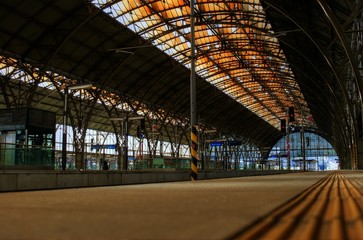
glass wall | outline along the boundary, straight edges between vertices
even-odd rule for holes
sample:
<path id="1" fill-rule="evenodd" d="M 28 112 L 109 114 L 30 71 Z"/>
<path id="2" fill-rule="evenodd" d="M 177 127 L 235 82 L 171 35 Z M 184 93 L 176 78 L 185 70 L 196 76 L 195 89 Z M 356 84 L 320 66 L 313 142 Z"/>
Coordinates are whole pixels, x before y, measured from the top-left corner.
<path id="1" fill-rule="evenodd" d="M 203 156 L 198 159 L 202 160 L 199 163 L 205 165 L 201 168 L 208 170 L 208 169 L 231 170 L 241 170 L 258 169 L 262 169 L 262 166 L 260 165 L 261 159 L 261 151 L 256 147 L 247 143 L 242 144 L 240 141 L 216 141 L 206 144 L 206 150 L 202 151 Z"/>
<path id="2" fill-rule="evenodd" d="M 157 168 L 180 169 L 190 169 L 190 153 L 188 145 L 181 145 L 178 150 L 174 144 L 168 142 L 158 142 L 154 156 L 150 157 L 150 150 L 146 139 L 141 139 L 132 136 L 128 136 L 128 170 L 135 170 Z M 225 141 L 223 144 L 216 146 L 210 143 L 205 146 L 200 145 L 198 167 L 201 169 L 239 170 L 248 169 L 263 169 L 260 150 L 256 147 L 248 144 L 243 144 L 238 141 Z M 104 160 L 108 163 L 110 171 L 118 169 L 118 154 L 115 147 L 116 141 L 116 136 L 114 133 L 99 131 L 88 129 L 86 134 L 85 145 L 85 165 L 87 170 L 102 170 Z M 72 128 L 68 126 L 67 133 L 67 169 L 75 169 L 75 159 Z M 62 125 L 57 125 L 56 138 L 56 169 L 61 169 L 61 157 L 63 134 Z"/>
<path id="3" fill-rule="evenodd" d="M 277 142 L 275 146 L 272 149 L 269 156 L 268 161 L 270 168 L 279 169 L 288 169 L 288 156 L 290 156 L 290 169 L 316 171 L 334 170 L 339 169 L 339 159 L 332 145 L 324 138 L 314 133 L 308 132 L 301 133 L 301 132 L 290 133 L 289 145 L 285 136 Z"/>
<path id="4" fill-rule="evenodd" d="M 141 139 L 132 136 L 128 136 L 128 166 L 129 170 L 151 168 L 190 168 L 189 162 L 190 158 L 189 146 L 185 145 L 181 145 L 179 151 L 179 158 L 172 157 L 172 145 L 168 142 L 159 142 L 155 152 L 155 157 L 151 158 L 149 154 L 149 147 L 146 139 Z M 110 170 L 115 170 L 118 168 L 117 164 L 118 154 L 115 146 L 116 142 L 116 135 L 113 133 L 88 129 L 86 134 L 85 143 L 85 165 L 87 170 L 102 170 L 104 160 L 108 163 Z M 67 134 L 67 169 L 75 169 L 75 160 L 73 134 L 73 129 L 68 125 Z M 57 125 L 56 136 L 56 164 L 56 169 L 61 169 L 61 157 L 63 134 L 62 125 Z"/>

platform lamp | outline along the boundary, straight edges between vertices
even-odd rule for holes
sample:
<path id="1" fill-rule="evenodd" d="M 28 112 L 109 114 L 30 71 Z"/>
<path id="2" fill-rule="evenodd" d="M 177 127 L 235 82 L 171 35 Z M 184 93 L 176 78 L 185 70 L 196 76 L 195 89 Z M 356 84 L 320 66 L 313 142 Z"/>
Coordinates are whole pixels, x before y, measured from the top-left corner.
<path id="1" fill-rule="evenodd" d="M 63 119 L 63 132 L 62 151 L 62 170 L 66 170 L 66 166 L 67 144 L 67 119 L 68 91 L 79 90 L 92 88 L 94 86 L 91 84 L 81 84 L 77 85 L 67 86 L 65 87 L 64 96 L 64 100 Z"/>

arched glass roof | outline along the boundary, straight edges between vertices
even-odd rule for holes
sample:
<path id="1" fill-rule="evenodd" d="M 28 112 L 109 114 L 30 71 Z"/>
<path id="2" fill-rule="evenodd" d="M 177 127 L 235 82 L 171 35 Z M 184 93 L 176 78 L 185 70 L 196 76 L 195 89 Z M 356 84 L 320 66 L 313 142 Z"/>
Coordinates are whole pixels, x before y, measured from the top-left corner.
<path id="1" fill-rule="evenodd" d="M 295 117 L 299 123 L 305 125 L 314 123 L 304 121 L 310 112 L 298 85 L 283 53 L 279 46 L 278 35 L 283 33 L 275 33 L 265 18 L 264 10 L 258 0 L 237 1 L 215 0 L 197 0 L 195 6 L 195 15 L 196 71 L 197 75 L 209 82 L 272 125 L 278 128 L 280 119 L 286 118 L 286 109 L 290 106 L 295 106 Z M 189 68 L 191 51 L 190 46 L 190 1 L 178 0 L 124 0 L 120 1 L 94 0 L 93 3 L 143 38 L 151 45 L 156 46 L 184 65 Z M 125 52 L 140 47 L 149 47 L 145 45 L 141 46 L 133 46 L 112 50 Z"/>

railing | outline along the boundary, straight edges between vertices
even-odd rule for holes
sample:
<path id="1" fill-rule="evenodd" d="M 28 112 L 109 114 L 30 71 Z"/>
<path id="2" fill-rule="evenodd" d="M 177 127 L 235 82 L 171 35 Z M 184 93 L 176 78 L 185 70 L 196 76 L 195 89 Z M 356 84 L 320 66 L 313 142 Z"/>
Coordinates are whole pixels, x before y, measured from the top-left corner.
<path id="1" fill-rule="evenodd" d="M 54 147 L 50 147 L 37 145 L 28 145 L 4 143 L 0 143 L 0 168 L 11 168 L 15 169 L 28 168 L 53 169 L 60 170 L 62 161 L 60 151 L 55 151 Z M 172 169 L 179 170 L 190 169 L 190 159 L 184 158 L 167 157 L 147 158 L 129 160 L 129 170 L 160 169 Z M 209 159 L 205 159 L 204 165 L 202 168 L 202 161 L 198 161 L 198 168 L 205 170 L 262 170 L 273 169 L 277 170 L 276 166 L 265 165 L 264 167 L 258 160 L 252 161 L 254 160 L 247 161 L 243 160 L 235 162 L 230 160 L 229 161 L 211 158 Z M 103 170 L 102 165 L 103 161 L 107 161 L 110 170 L 114 170 L 118 169 L 117 164 L 117 155 L 88 153 L 90 152 L 84 154 L 85 170 Z M 68 170 L 75 170 L 75 152 L 68 152 L 67 155 L 66 165 Z"/>

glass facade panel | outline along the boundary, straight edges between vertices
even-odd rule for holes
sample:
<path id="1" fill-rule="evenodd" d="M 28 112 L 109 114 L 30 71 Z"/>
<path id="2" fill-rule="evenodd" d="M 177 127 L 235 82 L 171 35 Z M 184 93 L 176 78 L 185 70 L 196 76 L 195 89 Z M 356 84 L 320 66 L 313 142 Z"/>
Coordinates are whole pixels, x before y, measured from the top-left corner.
<path id="1" fill-rule="evenodd" d="M 306 132 L 302 134 L 301 132 L 297 132 L 290 134 L 290 149 L 288 149 L 288 145 L 286 140 L 286 136 L 279 140 L 272 149 L 269 155 L 268 162 L 271 167 L 277 169 L 288 169 L 288 156 L 290 156 L 291 169 L 302 170 L 304 169 L 304 163 L 306 170 L 317 171 L 334 170 L 339 169 L 339 159 L 332 145 L 324 138 L 314 133 Z"/>

